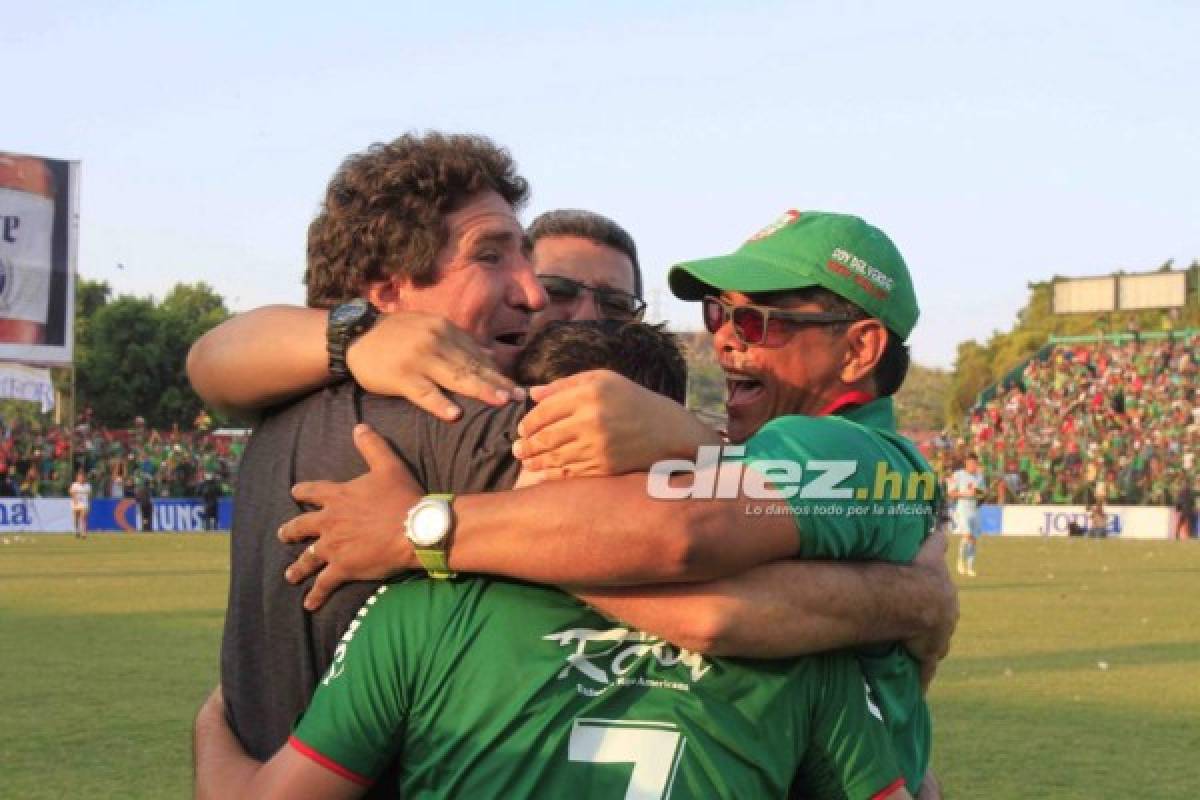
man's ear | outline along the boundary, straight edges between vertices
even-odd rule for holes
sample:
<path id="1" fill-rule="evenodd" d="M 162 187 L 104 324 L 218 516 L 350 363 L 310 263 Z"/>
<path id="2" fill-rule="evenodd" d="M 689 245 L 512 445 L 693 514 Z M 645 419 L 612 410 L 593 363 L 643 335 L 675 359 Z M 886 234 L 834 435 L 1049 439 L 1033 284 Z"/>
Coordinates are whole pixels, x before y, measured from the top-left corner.
<path id="1" fill-rule="evenodd" d="M 872 374 L 882 357 L 887 343 L 887 330 L 879 320 L 867 319 L 852 324 L 846 334 L 848 347 L 841 375 L 842 381 L 847 384 L 855 384 Z"/>
<path id="2" fill-rule="evenodd" d="M 383 313 L 391 313 L 402 310 L 405 306 L 405 296 L 408 285 L 407 279 L 395 276 L 369 283 L 362 295 Z"/>

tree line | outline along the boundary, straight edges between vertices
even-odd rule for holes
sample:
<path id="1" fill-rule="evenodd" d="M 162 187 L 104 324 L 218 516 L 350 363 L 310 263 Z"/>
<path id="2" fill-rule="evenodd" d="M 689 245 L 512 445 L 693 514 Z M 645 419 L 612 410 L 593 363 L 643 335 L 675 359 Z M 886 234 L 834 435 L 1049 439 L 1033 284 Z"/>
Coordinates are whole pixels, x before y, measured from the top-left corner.
<path id="1" fill-rule="evenodd" d="M 78 278 L 76 285 L 75 351 L 77 407 L 80 413 L 89 406 L 97 423 L 111 427 L 129 427 L 139 415 L 153 428 L 190 427 L 204 405 L 188 384 L 185 365 L 188 349 L 197 338 L 230 316 L 223 298 L 204 282 L 175 285 L 159 303 L 149 297 L 122 295 L 114 297 L 109 283 Z"/>

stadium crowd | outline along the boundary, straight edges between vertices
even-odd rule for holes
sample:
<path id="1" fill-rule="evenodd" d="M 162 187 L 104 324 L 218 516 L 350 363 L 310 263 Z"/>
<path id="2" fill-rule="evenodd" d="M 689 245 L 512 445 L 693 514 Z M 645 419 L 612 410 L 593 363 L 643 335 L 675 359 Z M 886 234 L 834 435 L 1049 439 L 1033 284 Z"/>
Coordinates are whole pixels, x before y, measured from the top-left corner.
<path id="1" fill-rule="evenodd" d="M 72 436 L 66 426 L 44 426 L 19 419 L 0 420 L 0 497 L 65 497 L 73 478 L 72 456 L 77 469 L 83 469 L 94 497 L 195 497 L 231 494 L 245 437 L 212 431 L 212 419 L 202 411 L 189 432 L 175 427 L 166 432 L 151 427 L 139 416 L 131 428 L 109 428 L 95 423 L 90 409 L 84 410 Z"/>
<path id="2" fill-rule="evenodd" d="M 990 503 L 1075 504 L 1192 505 L 1196 457 L 1200 449 L 1200 403 L 1196 349 L 1200 333 L 1190 330 L 1172 335 L 1144 336 L 1133 333 L 1052 345 L 1030 360 L 1021 371 L 1000 384 L 989 398 L 973 409 L 962 431 L 942 434 L 933 441 L 933 461 L 940 474 L 949 474 L 971 451 L 977 454 L 986 479 Z"/>

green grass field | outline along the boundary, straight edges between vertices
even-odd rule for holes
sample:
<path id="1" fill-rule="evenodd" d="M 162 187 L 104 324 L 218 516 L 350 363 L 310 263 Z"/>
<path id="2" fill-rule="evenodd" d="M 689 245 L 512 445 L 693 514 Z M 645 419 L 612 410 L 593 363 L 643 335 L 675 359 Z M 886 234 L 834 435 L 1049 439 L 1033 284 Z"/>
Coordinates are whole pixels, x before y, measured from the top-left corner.
<path id="1" fill-rule="evenodd" d="M 1200 785 L 1200 543 L 1011 539 L 983 541 L 979 558 L 981 577 L 962 583 L 962 617 L 953 650 L 930 693 L 936 721 L 935 762 L 948 798 L 1191 798 Z M 24 536 L 0 545 L 0 709 L 0 798 L 185 798 L 190 794 L 190 718 L 216 679 L 218 645 L 226 588 L 227 536 L 161 535 L 94 535 L 84 543 L 69 536 Z"/>

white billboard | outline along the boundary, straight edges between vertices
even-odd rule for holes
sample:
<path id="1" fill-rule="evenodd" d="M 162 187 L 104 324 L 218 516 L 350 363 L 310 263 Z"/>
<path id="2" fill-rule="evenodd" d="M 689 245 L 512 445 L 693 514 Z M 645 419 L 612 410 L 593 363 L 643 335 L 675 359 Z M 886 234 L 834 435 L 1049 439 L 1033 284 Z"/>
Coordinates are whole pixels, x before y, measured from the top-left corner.
<path id="1" fill-rule="evenodd" d="M 1030 506 L 1007 505 L 1002 507 L 1001 535 L 1026 536 L 1067 536 L 1070 523 L 1074 523 L 1086 531 L 1091 527 L 1090 516 L 1086 507 L 1058 505 Z M 1107 535 L 1124 539 L 1169 539 L 1172 532 L 1173 508 L 1157 506 L 1105 506 L 1107 525 Z"/>
<path id="2" fill-rule="evenodd" d="M 1055 314 L 1108 312 L 1115 309 L 1116 301 L 1116 282 L 1113 276 L 1097 278 L 1069 278 L 1056 280 L 1053 289 L 1053 310 Z"/>
<path id="3" fill-rule="evenodd" d="M 0 535 L 14 533 L 66 533 L 74 530 L 71 502 L 68 498 L 0 498 Z"/>
<path id="4" fill-rule="evenodd" d="M 73 351 L 74 283 L 78 246 L 79 162 L 0 152 L 0 360 L 51 365 L 70 365 Z"/>
<path id="5" fill-rule="evenodd" d="M 1186 273 L 1180 271 L 1119 276 L 1118 285 L 1118 302 L 1120 310 L 1134 310 L 1184 307 L 1186 301 Z"/>

